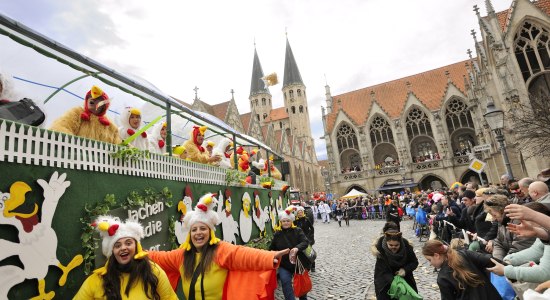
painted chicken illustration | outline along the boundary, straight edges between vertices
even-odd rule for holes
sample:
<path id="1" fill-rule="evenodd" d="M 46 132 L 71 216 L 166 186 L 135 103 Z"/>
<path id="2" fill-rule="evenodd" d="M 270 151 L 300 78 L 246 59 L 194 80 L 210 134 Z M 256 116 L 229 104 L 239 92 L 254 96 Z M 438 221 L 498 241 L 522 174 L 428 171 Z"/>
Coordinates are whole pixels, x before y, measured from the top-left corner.
<path id="1" fill-rule="evenodd" d="M 226 189 L 225 194 L 225 201 L 222 199 L 224 198 L 222 193 L 220 190 L 219 197 L 219 203 L 217 208 L 217 212 L 221 220 L 223 240 L 231 243 L 236 244 L 237 242 L 236 236 L 240 235 L 239 234 L 239 226 L 238 222 L 234 220 L 231 211 L 231 191 L 228 189 Z"/>
<path id="2" fill-rule="evenodd" d="M 242 197 L 242 209 L 240 212 L 239 224 L 240 228 L 240 234 L 241 238 L 245 243 L 249 241 L 251 236 L 252 228 L 251 204 L 250 194 L 246 191 Z"/>
<path id="3" fill-rule="evenodd" d="M 189 231 L 184 229 L 183 223 L 183 219 L 188 211 L 192 210 L 192 193 L 191 188 L 188 184 L 184 191 L 183 199 L 179 201 L 177 207 L 178 211 L 182 214 L 179 220 L 174 221 L 174 229 L 178 244 L 182 244 L 185 240 L 188 232 Z"/>
<path id="4" fill-rule="evenodd" d="M 260 236 L 266 235 L 265 234 L 265 223 L 269 221 L 269 210 L 267 206 L 266 207 L 262 209 L 261 204 L 261 203 L 258 191 L 254 191 L 254 208 L 253 219 L 260 231 Z"/>
<path id="5" fill-rule="evenodd" d="M 14 182 L 10 187 L 10 192 L 1 194 L 0 205 L 0 224 L 11 225 L 17 228 L 18 232 L 19 243 L 0 239 L 0 260 L 17 255 L 23 265 L 23 269 L 12 265 L 0 266 L 0 299 L 6 299 L 10 288 L 26 279 L 38 279 L 38 295 L 31 299 L 52 299 L 55 295 L 54 291 L 45 292 L 45 278 L 48 273 L 49 266 L 58 266 L 63 272 L 58 282 L 61 287 L 66 283 L 68 273 L 83 262 L 83 255 L 76 255 L 67 266 L 62 265 L 57 258 L 57 247 L 58 241 L 57 234 L 51 226 L 55 211 L 59 201 L 71 183 L 66 180 L 66 174 L 59 175 L 55 171 L 48 182 L 42 179 L 36 181 L 43 189 L 44 200 L 41 209 L 41 221 L 38 217 L 39 206 L 33 201 L 26 201 L 25 195 L 32 190 L 27 183 L 20 181 Z"/>

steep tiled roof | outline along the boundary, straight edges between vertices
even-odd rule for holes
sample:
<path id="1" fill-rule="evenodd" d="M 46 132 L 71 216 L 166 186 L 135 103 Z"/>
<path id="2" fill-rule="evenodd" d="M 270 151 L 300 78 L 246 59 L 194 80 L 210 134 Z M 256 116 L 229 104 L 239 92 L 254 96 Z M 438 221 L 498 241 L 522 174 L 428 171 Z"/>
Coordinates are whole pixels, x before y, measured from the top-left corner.
<path id="1" fill-rule="evenodd" d="M 251 112 L 240 115 L 241 121 L 243 125 L 246 134 L 247 132 L 248 134 L 250 122 L 251 116 Z"/>
<path id="2" fill-rule="evenodd" d="M 508 9 L 503 11 L 496 13 L 497 17 L 501 30 L 505 30 L 506 28 L 509 16 L 512 12 L 512 9 Z M 532 3 L 543 12 L 549 15 L 550 15 L 550 0 L 539 0 Z"/>
<path id="3" fill-rule="evenodd" d="M 295 59 L 292 50 L 287 37 L 286 44 L 285 63 L 284 67 L 284 71 L 283 88 L 289 85 L 295 84 L 299 84 L 304 85 Z"/>
<path id="4" fill-rule="evenodd" d="M 373 100 L 373 95 L 375 100 L 391 119 L 398 118 L 402 113 L 410 90 L 429 110 L 435 110 L 441 107 L 443 98 L 447 89 L 449 79 L 460 91 L 465 92 L 463 76 L 467 74 L 465 65 L 466 61 L 462 61 L 457 63 L 399 79 L 339 95 L 333 96 L 333 106 L 332 113 L 327 115 L 327 128 L 330 133 L 334 129 L 336 118 L 340 109 L 344 111 L 355 124 L 363 124 L 368 117 Z M 445 72 L 449 72 L 448 77 Z"/>
<path id="5" fill-rule="evenodd" d="M 228 102 L 225 102 L 217 104 L 211 106 L 212 115 L 218 118 L 223 121 L 225 120 L 225 116 L 226 116 L 230 101 L 226 101 Z"/>
<path id="6" fill-rule="evenodd" d="M 269 121 L 276 121 L 289 118 L 288 114 L 285 107 L 279 107 L 281 108 L 276 108 L 272 109 L 268 118 Z"/>

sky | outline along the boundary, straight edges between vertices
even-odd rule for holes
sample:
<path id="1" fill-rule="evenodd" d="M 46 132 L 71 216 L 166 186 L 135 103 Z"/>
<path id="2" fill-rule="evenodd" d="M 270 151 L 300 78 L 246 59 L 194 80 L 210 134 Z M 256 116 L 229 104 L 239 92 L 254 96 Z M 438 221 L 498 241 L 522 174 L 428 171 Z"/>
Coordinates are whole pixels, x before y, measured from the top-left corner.
<path id="1" fill-rule="evenodd" d="M 64 45 L 117 71 L 138 76 L 152 83 L 165 93 L 191 104 L 195 96 L 194 88 L 198 87 L 198 98 L 211 105 L 230 100 L 232 88 L 240 114 L 250 112 L 249 97 L 254 48 L 256 48 L 265 74 L 276 72 L 281 83 L 283 79 L 286 38 L 288 38 L 307 90 L 311 127 L 318 159 L 326 159 L 326 149 L 320 108 L 325 105 L 325 85 L 329 84 L 333 96 L 433 69 L 467 59 L 466 49 L 474 49 L 474 42 L 470 30 L 475 29 L 480 40 L 479 27 L 473 6 L 479 5 L 482 16 L 486 15 L 485 0 L 392 0 L 272 0 L 192 1 L 170 0 L 153 1 L 135 0 L 20 0 L 16 1 L 0 0 L 0 12 Z M 283 106 L 282 85 L 270 86 L 274 108 Z M 509 8 L 511 0 L 491 1 L 497 12 Z M 13 57 L 3 57 L 0 50 L 0 66 L 14 64 Z"/>

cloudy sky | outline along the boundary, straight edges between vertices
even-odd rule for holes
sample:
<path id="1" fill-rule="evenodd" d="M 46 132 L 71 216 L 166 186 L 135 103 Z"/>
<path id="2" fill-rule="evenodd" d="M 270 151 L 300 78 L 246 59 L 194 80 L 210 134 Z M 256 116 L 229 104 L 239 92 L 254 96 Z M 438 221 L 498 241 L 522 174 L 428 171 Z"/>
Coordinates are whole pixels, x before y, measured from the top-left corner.
<path id="1" fill-rule="evenodd" d="M 0 12 L 69 47 L 118 71 L 143 77 L 168 94 L 190 103 L 194 97 L 193 87 L 199 87 L 198 96 L 207 103 L 214 104 L 230 100 L 230 89 L 235 89 L 235 98 L 241 114 L 250 111 L 248 100 L 255 42 L 264 73 L 277 72 L 282 82 L 285 50 L 285 31 L 289 40 L 308 93 L 308 101 L 312 129 L 319 159 L 327 158 L 325 144 L 319 137 L 323 136 L 320 107 L 325 105 L 325 83 L 329 84 L 334 95 L 418 73 L 467 59 L 466 49 L 473 49 L 473 40 L 469 30 L 479 28 L 473 6 L 477 4 L 485 16 L 485 0 L 392 0 L 274 0 L 192 1 L 170 0 L 153 1 L 135 0 L 34 0 L 0 1 Z M 281 84 L 270 88 L 275 108 L 283 105 Z M 496 11 L 507 9 L 511 1 L 492 1 Z M 0 66 L 8 60 L 0 51 Z"/>

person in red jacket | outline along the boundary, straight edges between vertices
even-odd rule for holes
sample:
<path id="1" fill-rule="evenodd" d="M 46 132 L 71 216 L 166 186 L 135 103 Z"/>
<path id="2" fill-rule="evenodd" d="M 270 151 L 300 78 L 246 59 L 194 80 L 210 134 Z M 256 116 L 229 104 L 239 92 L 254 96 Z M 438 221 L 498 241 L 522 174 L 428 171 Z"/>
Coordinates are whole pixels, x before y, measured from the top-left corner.
<path id="1" fill-rule="evenodd" d="M 174 289 L 177 287 L 178 280 L 182 278 L 182 287 L 186 300 L 202 299 L 206 300 L 223 299 L 274 299 L 274 291 L 276 287 L 276 270 L 283 255 L 289 253 L 290 249 L 286 249 L 279 251 L 268 251 L 235 245 L 222 241 L 215 236 L 215 226 L 220 223 L 219 217 L 213 207 L 217 201 L 213 194 L 209 193 L 200 198 L 198 203 L 194 210 L 186 214 L 183 221 L 185 228 L 190 228 L 186 240 L 178 249 L 170 251 L 149 251 L 149 257 L 166 272 Z"/>

